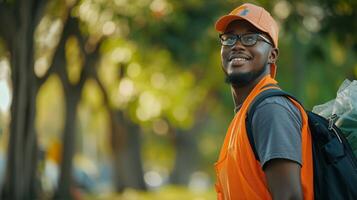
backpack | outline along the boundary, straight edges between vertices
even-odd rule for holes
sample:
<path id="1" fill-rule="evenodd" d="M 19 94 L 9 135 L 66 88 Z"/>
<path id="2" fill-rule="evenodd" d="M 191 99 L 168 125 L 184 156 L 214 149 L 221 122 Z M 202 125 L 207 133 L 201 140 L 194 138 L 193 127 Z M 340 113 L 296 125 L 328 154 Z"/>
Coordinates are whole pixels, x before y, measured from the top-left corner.
<path id="1" fill-rule="evenodd" d="M 333 200 L 337 200 L 341 199 L 345 200 L 352 199 L 357 199 L 357 160 L 348 142 L 339 128 L 335 126 L 333 119 L 326 119 L 323 117 L 310 111 L 306 111 L 308 118 L 308 122 L 312 138 L 313 167 L 314 179 L 314 199 Z M 272 89 L 268 89 L 260 93 L 254 100 L 248 110 L 246 121 L 247 132 L 250 144 L 257 160 L 259 160 L 259 157 L 256 151 L 251 125 L 254 112 L 259 103 L 261 103 L 266 98 L 274 96 L 281 96 L 290 97 L 302 105 L 295 97 L 283 91 L 279 88 Z"/>

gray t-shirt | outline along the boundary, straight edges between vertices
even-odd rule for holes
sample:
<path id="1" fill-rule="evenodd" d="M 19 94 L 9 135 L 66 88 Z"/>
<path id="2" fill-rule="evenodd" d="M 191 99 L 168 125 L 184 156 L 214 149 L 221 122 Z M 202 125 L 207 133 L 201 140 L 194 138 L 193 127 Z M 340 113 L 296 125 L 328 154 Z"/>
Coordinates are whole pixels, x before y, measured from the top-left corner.
<path id="1" fill-rule="evenodd" d="M 299 110 L 287 97 L 276 96 L 274 97 L 270 97 L 262 101 L 257 107 L 252 119 L 252 129 L 256 150 L 259 157 L 262 168 L 269 161 L 273 159 L 286 159 L 297 162 L 298 164 L 302 165 L 301 145 L 301 140 L 302 118 Z"/>

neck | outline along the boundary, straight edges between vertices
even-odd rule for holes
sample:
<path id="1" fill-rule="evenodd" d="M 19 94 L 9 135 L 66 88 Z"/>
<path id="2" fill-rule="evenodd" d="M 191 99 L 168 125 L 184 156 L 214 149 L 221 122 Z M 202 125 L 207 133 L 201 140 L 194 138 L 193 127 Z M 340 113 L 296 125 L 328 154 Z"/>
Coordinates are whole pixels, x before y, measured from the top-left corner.
<path id="1" fill-rule="evenodd" d="M 252 83 L 241 87 L 236 85 L 231 85 L 233 98 L 235 106 L 236 107 L 239 105 L 241 105 L 250 93 L 259 82 L 261 79 L 267 75 L 267 73 L 263 73 L 263 74 L 253 81 Z"/>
<path id="2" fill-rule="evenodd" d="M 256 84 L 254 85 L 250 85 L 242 87 L 238 87 L 233 85 L 231 86 L 232 88 L 232 93 L 235 106 L 236 107 L 242 104 L 249 94 Z"/>

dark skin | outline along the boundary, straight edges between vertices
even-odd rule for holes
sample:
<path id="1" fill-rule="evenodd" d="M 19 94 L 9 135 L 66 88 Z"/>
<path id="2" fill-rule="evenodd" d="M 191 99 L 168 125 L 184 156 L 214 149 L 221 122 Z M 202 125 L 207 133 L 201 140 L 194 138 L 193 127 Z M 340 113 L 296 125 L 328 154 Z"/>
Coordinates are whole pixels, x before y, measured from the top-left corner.
<path id="1" fill-rule="evenodd" d="M 259 39 L 255 45 L 247 47 L 242 45 L 239 40 L 234 46 L 222 46 L 221 50 L 222 68 L 226 75 L 233 75 L 256 74 L 256 76 L 246 84 L 240 85 L 232 84 L 232 92 L 235 105 L 241 105 L 250 92 L 259 81 L 266 75 L 270 73 L 270 64 L 275 63 L 278 57 L 278 49 Z M 303 199 L 300 177 L 301 171 L 301 166 L 296 162 L 285 159 L 274 159 L 269 161 L 265 164 L 263 169 L 265 173 L 268 185 L 272 198 L 277 200 L 284 199 Z M 236 20 L 229 24 L 224 32 L 232 32 L 236 34 L 253 33 L 262 33 L 259 30 L 245 20 Z M 269 38 L 267 34 L 263 33 L 261 34 Z"/>

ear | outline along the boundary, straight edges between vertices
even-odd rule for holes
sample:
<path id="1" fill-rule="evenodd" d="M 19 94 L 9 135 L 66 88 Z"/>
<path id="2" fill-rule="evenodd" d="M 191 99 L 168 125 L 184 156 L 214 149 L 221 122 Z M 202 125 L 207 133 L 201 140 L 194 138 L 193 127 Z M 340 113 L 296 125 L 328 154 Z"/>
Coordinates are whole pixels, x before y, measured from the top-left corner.
<path id="1" fill-rule="evenodd" d="M 278 48 L 273 48 L 275 47 L 271 48 L 271 50 L 268 58 L 268 62 L 269 64 L 276 63 L 276 62 L 278 58 L 279 52 Z"/>

